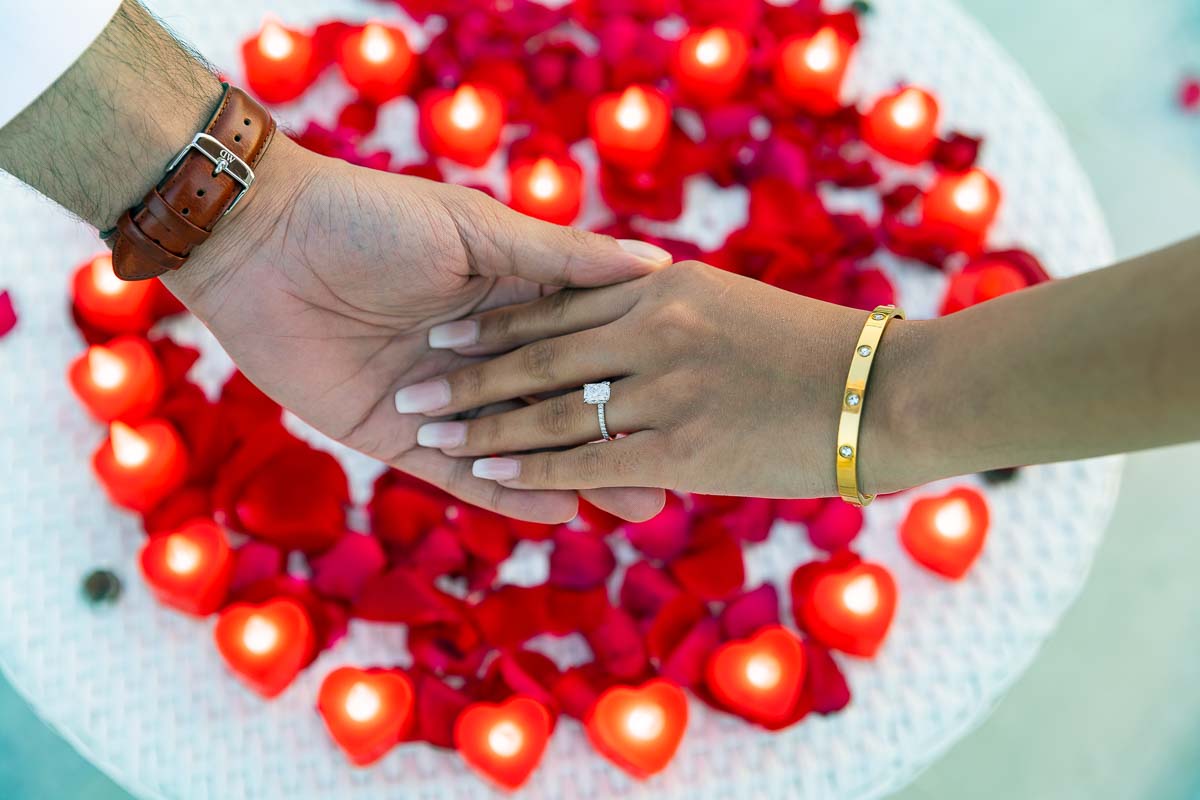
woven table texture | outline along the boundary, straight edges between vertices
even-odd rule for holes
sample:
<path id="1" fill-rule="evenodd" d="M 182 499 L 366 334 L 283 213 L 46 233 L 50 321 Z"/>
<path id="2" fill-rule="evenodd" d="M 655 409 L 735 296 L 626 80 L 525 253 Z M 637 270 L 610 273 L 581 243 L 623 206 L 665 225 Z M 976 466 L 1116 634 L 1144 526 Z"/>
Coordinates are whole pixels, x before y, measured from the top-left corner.
<path id="1" fill-rule="evenodd" d="M 89 470 L 90 454 L 105 435 L 66 390 L 66 365 L 84 346 L 69 320 L 69 270 L 100 248 L 94 233 L 6 178 L 0 184 L 0 285 L 13 291 L 21 323 L 0 350 L 0 666 L 42 717 L 84 754 L 139 798 L 443 800 L 493 796 L 491 790 L 453 755 L 420 745 L 399 747 L 371 769 L 353 769 L 330 742 L 314 709 L 319 682 L 335 666 L 408 663 L 401 628 L 360 623 L 273 703 L 243 689 L 224 669 L 211 640 L 212 622 L 189 619 L 156 604 L 137 575 L 136 556 L 142 537 L 136 520 L 110 506 Z M 948 583 L 918 568 L 900 549 L 896 529 L 914 495 L 880 500 L 869 508 L 859 541 L 863 557 L 887 564 L 900 586 L 899 607 L 889 641 L 871 663 L 842 658 L 855 697 L 846 712 L 771 735 L 692 702 L 690 726 L 678 755 L 664 775 L 636 783 L 593 752 L 575 721 L 563 719 L 522 798 L 869 798 L 899 789 L 979 722 L 1030 662 L 1080 588 L 1109 516 L 1119 480 L 1120 458 L 1024 469 L 1013 483 L 987 488 L 994 520 L 984 555 L 965 581 Z M 987 136 L 981 165 L 997 177 L 1006 195 L 991 242 L 1030 248 L 1059 277 L 1109 263 L 1113 250 L 1097 205 L 1056 121 L 1019 71 L 983 31 L 947 0 L 876 0 L 849 78 L 849 90 L 870 98 L 905 79 L 934 89 L 950 126 Z M 240 73 L 238 49 L 269 9 L 297 27 L 331 18 L 400 20 L 393 4 L 336 0 L 209 0 L 201 6 L 181 0 L 151 0 L 150 7 L 236 80 Z M 745 221 L 745 190 L 691 182 L 685 215 L 677 223 L 647 227 L 712 247 Z M 768 543 L 747 549 L 748 585 L 772 579 L 785 591 L 792 569 L 813 555 L 801 529 L 781 525 Z M 912 318 L 934 314 L 945 284 L 942 274 L 880 256 Z M 302 102 L 278 111 L 295 128 L 311 117 L 328 124 L 350 95 L 334 73 L 327 74 Z M 403 99 L 387 106 L 371 142 L 394 151 L 400 164 L 419 151 L 413 136 L 414 105 Z M 93 610 L 79 596 L 80 577 L 101 565 L 121 574 L 127 591 L 116 605 Z M 190 319 L 173 330 L 205 351 L 196 373 L 211 387 L 227 373 L 230 363 L 206 331 Z M 508 582 L 537 582 L 546 576 L 546 549 L 526 542 L 500 574 Z M 344 459 L 361 502 L 379 466 L 325 442 Z M 841 191 L 827 195 L 841 207 L 877 211 L 870 193 Z M 581 642 L 568 639 L 545 646 L 563 664 L 587 654 Z M 603 220 L 593 183 L 582 224 Z M 595 154 L 581 146 L 575 153 L 592 175 Z M 495 162 L 481 172 L 485 183 L 503 174 Z M 422 30 L 405 21 L 419 47 Z"/>

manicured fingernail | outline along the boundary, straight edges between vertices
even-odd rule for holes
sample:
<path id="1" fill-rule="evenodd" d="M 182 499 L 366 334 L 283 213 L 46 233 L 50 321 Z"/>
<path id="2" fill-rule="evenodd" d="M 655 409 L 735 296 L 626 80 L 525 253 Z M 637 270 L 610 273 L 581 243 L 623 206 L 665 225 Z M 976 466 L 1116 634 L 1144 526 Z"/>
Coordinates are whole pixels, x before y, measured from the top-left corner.
<path id="1" fill-rule="evenodd" d="M 663 249 L 654 245 L 640 240 L 630 239 L 618 239 L 618 244 L 622 249 L 638 258 L 652 263 L 656 266 L 668 266 L 672 260 L 670 253 Z"/>
<path id="2" fill-rule="evenodd" d="M 436 349 L 450 349 L 468 346 L 478 343 L 479 334 L 479 324 L 477 320 L 460 320 L 434 326 L 429 330 L 428 337 L 429 347 Z"/>
<path id="3" fill-rule="evenodd" d="M 398 391 L 395 396 L 395 408 L 400 413 L 423 413 L 433 411 L 448 405 L 451 398 L 450 388 L 447 380 L 433 380 L 406 387 Z"/>
<path id="4" fill-rule="evenodd" d="M 492 480 L 511 480 L 517 478 L 520 473 L 520 462 L 514 459 L 506 458 L 485 458 L 474 461 L 471 471 L 475 477 Z"/>
<path id="5" fill-rule="evenodd" d="M 417 444 L 424 447 L 439 448 L 458 447 L 466 441 L 467 425 L 461 422 L 439 422 L 422 425 L 417 432 Z"/>

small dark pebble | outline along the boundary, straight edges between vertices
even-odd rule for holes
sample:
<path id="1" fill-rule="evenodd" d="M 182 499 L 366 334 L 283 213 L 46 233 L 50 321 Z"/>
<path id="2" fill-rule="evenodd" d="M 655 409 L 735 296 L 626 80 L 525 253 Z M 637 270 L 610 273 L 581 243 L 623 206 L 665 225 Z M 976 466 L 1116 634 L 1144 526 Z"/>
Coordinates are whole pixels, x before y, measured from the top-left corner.
<path id="1" fill-rule="evenodd" d="M 1019 468 L 1013 467 L 990 470 L 980 473 L 984 480 L 989 484 L 996 485 L 1011 482 L 1018 474 Z"/>
<path id="2" fill-rule="evenodd" d="M 873 12 L 873 8 L 871 4 L 868 0 L 854 0 L 850 5 L 850 9 L 855 13 L 861 15 L 867 15 Z"/>
<path id="3" fill-rule="evenodd" d="M 85 599 L 91 604 L 112 603 L 119 599 L 122 589 L 122 585 L 119 577 L 112 570 L 98 569 L 87 575 L 82 584 L 82 589 Z"/>

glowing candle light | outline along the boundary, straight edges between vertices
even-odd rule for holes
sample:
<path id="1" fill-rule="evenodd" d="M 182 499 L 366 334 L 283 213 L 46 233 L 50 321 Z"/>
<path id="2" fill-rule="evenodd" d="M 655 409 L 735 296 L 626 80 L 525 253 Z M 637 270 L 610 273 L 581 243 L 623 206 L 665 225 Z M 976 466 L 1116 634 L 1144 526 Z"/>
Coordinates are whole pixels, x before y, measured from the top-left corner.
<path id="1" fill-rule="evenodd" d="M 420 129 L 423 144 L 433 154 L 447 157 L 471 167 L 480 167 L 488 161 L 497 148 L 504 121 L 504 103 L 499 94 L 485 85 L 463 84 L 453 91 L 431 90 L 422 97 Z"/>
<path id="2" fill-rule="evenodd" d="M 315 77 L 316 65 L 311 37 L 302 32 L 285 27 L 269 16 L 264 21 L 259 33 L 243 43 L 242 52 L 247 83 L 253 92 L 264 101 L 270 103 L 282 103 L 296 99 L 309 87 Z"/>
<path id="3" fill-rule="evenodd" d="M 799 608 L 798 620 L 813 638 L 830 648 L 863 657 L 872 657 L 882 644 L 890 627 L 896 606 L 896 585 L 890 573 L 881 565 L 860 562 L 848 565 L 828 566 L 808 587 L 807 597 Z"/>
<path id="4" fill-rule="evenodd" d="M 312 656 L 315 644 L 312 623 L 303 606 L 291 598 L 278 598 L 259 605 L 238 603 L 225 608 L 219 616 L 214 633 L 217 648 L 232 671 L 249 687 L 265 697 L 274 697 L 286 688 Z"/>
<path id="5" fill-rule="evenodd" d="M 532 161 L 528 160 L 510 164 L 511 207 L 520 212 L 559 224 L 569 224 L 578 216 L 582 202 L 583 184 L 582 170 L 579 165 L 565 156 L 558 159 L 544 156 Z"/>
<path id="6" fill-rule="evenodd" d="M 635 777 L 643 779 L 662 770 L 675 754 L 687 725 L 688 712 L 686 696 L 678 686 L 663 679 L 656 679 L 636 687 L 613 687 L 605 691 L 596 702 L 585 722 L 588 737 L 598 752 Z"/>
<path id="7" fill-rule="evenodd" d="M 73 361 L 68 370 L 68 381 L 73 391 L 91 415 L 100 421 L 107 422 L 115 420 L 136 421 L 150 414 L 161 400 L 163 389 L 163 376 L 158 360 L 148 342 L 139 337 L 121 336 L 105 345 L 93 345 L 81 356 Z"/>
<path id="8" fill-rule="evenodd" d="M 749 61 L 749 45 L 745 34 L 737 30 L 718 26 L 689 33 L 680 41 L 673 64 L 673 73 L 677 84 L 691 102 L 706 106 L 725 101 L 739 90 L 744 82 Z"/>
<path id="9" fill-rule="evenodd" d="M 171 425 L 161 420 L 149 420 L 133 426 L 116 420 L 110 424 L 110 437 L 98 448 L 93 457 L 93 469 L 114 504 L 136 511 L 143 512 L 150 510 L 182 483 L 187 469 L 187 455 L 180 437 Z"/>
<path id="10" fill-rule="evenodd" d="M 954 580 L 963 578 L 981 554 L 989 526 L 989 511 L 984 495 L 972 488 L 963 486 L 953 489 L 944 495 L 919 499 L 913 503 L 900 529 L 901 542 L 913 559 L 935 573 Z"/>
<path id="11" fill-rule="evenodd" d="M 356 89 L 362 96 L 375 103 L 382 103 L 404 94 L 411 84 L 416 71 L 416 60 L 403 30 L 372 22 L 345 38 L 342 44 L 340 62 L 347 83 Z"/>
<path id="12" fill-rule="evenodd" d="M 916 87 L 908 87 L 882 98 L 862 117 L 862 134 L 865 141 L 882 155 L 903 163 L 916 164 L 929 157 L 936 142 L 936 129 L 939 111 L 936 101 L 928 92 Z"/>
<path id="13" fill-rule="evenodd" d="M 318 709 L 331 736 L 353 764 L 363 766 L 375 762 L 399 742 L 409 727 L 413 716 L 414 698 L 411 680 L 401 671 L 341 667 L 326 676 L 319 691 Z"/>
<path id="14" fill-rule="evenodd" d="M 500 704 L 476 703 L 464 709 L 456 721 L 454 732 L 455 745 L 465 762 L 473 769 L 505 789 L 514 790 L 523 785 L 541 760 L 553 725 L 551 715 L 543 705 L 528 697 L 516 696 Z"/>
<path id="15" fill-rule="evenodd" d="M 794 36 L 784 41 L 781 47 L 775 71 L 775 83 L 781 94 L 799 107 L 814 114 L 828 114 L 840 108 L 840 91 L 851 53 L 851 45 L 830 27 L 823 27 L 810 37 Z"/>
<path id="16" fill-rule="evenodd" d="M 753 721 L 768 725 L 784 722 L 792 715 L 802 689 L 807 666 L 803 645 L 796 635 L 780 625 L 771 625 L 762 629 L 750 638 L 725 643 L 710 655 L 706 671 L 706 683 L 715 698 L 731 710 Z"/>
<path id="17" fill-rule="evenodd" d="M 139 561 L 143 577 L 160 602 L 189 614 L 204 617 L 218 610 L 225 600 L 233 573 L 233 557 L 222 528 L 210 519 L 197 519 L 172 532 L 153 536 L 143 545 Z"/>
<path id="18" fill-rule="evenodd" d="M 660 160 L 664 152 L 671 124 L 671 110 L 669 101 L 660 91 L 648 86 L 632 85 L 620 93 L 610 93 L 599 96 L 591 105 L 589 113 L 590 133 L 601 159 L 613 165 L 634 169 L 650 168 Z"/>
<path id="19" fill-rule="evenodd" d="M 996 216 L 1001 198 L 1000 189 L 994 180 L 979 168 L 973 168 L 961 174 L 945 174 L 938 177 L 924 198 L 922 224 L 945 241 L 947 245 L 967 251 L 977 250 L 984 242 L 987 232 Z"/>
<path id="20" fill-rule="evenodd" d="M 77 269 L 72 282 L 74 308 L 82 321 L 109 334 L 138 333 L 148 330 L 153 321 L 156 291 L 162 291 L 156 280 L 128 282 L 117 277 L 113 269 L 111 255 L 104 253 L 94 257 Z"/>
<path id="21" fill-rule="evenodd" d="M 944 316 L 974 305 L 1026 288 L 1030 283 L 1028 278 L 1019 270 L 1011 264 L 999 259 L 990 259 L 986 257 L 969 265 L 955 274 L 951 275 L 940 313 Z"/>

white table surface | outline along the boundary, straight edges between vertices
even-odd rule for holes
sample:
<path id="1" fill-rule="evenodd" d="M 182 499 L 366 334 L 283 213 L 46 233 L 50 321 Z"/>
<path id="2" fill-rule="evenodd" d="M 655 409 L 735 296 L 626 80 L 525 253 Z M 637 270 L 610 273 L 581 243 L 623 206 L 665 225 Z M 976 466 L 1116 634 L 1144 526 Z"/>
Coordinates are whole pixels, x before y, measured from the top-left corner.
<path id="1" fill-rule="evenodd" d="M 1132 456 L 1129 460 L 1116 512 L 1085 592 L 1036 662 L 983 727 L 963 741 L 900 796 L 906 800 L 933 798 L 1200 798 L 1200 587 L 1194 577 L 1200 566 L 1200 523 L 1193 509 L 1200 492 L 1200 444 Z M 1200 70 L 1200 7 L 1188 0 L 1055 0 L 960 0 L 1019 61 L 1064 123 L 1080 161 L 1093 181 L 1121 257 L 1148 250 L 1200 231 L 1200 116 L 1183 116 L 1173 106 L 1174 88 L 1186 69 Z M 10 800 L 66 799 L 126 800 L 127 796 L 36 720 L 20 700 L 0 681 L 0 796 Z"/>

